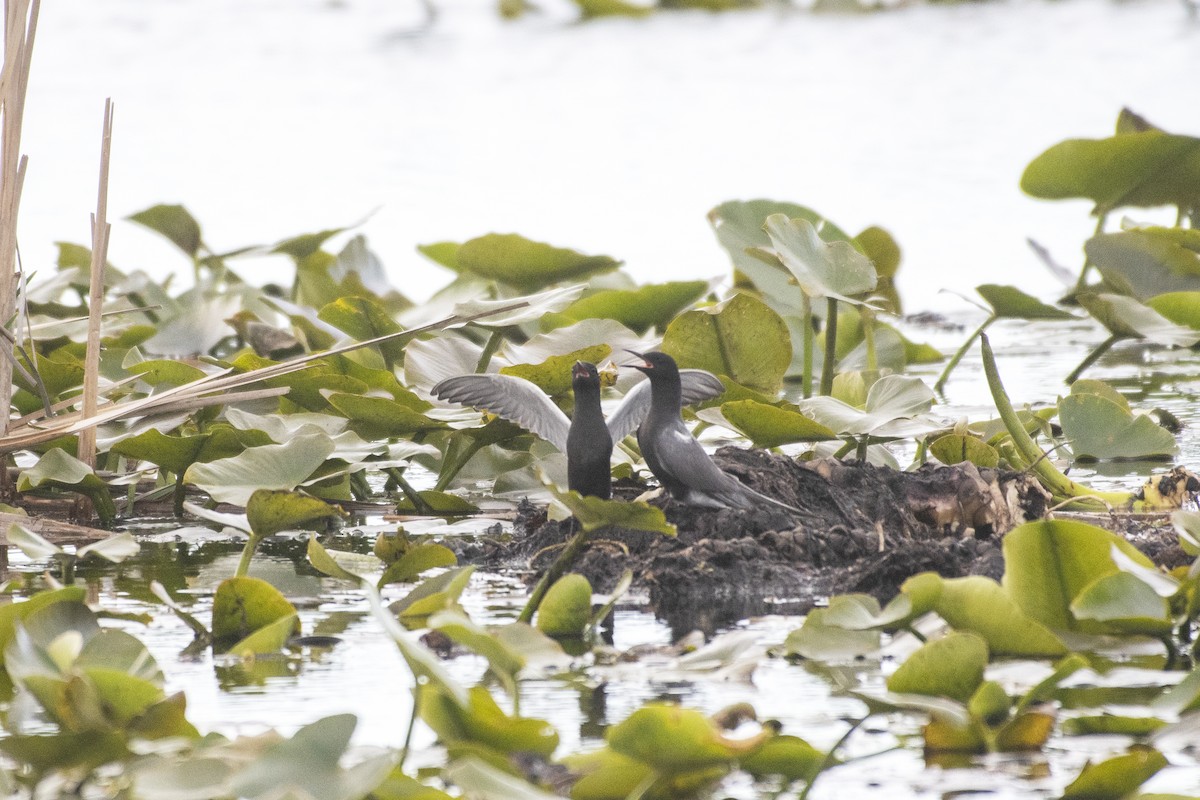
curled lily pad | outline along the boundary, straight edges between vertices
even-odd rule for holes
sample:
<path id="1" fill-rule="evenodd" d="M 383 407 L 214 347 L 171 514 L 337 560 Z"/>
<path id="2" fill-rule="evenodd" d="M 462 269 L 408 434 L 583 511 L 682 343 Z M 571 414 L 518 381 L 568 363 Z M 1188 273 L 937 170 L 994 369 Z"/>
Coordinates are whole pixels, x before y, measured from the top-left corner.
<path id="1" fill-rule="evenodd" d="M 538 629 L 549 636 L 565 637 L 581 635 L 589 620 L 591 612 L 592 589 L 590 584 L 584 576 L 572 573 L 564 576 L 551 585 L 538 608 L 536 624 Z"/>
<path id="2" fill-rule="evenodd" d="M 47 451 L 34 466 L 21 472 L 17 482 L 17 491 L 29 491 L 45 486 L 58 488 L 83 494 L 91 500 L 98 516 L 107 525 L 116 517 L 116 510 L 107 484 L 94 473 L 93 469 L 62 449 L 55 448 Z"/>
<path id="3" fill-rule="evenodd" d="M 976 437 L 963 434 L 947 434 L 936 439 L 928 445 L 930 453 L 944 464 L 952 465 L 964 462 L 969 462 L 981 467 L 994 468 L 1000 464 L 1000 456 L 997 450 L 987 443 Z"/>
<path id="4" fill-rule="evenodd" d="M 1083 294 L 1078 296 L 1078 301 L 1089 313 L 1115 336 L 1127 338 L 1143 338 L 1154 343 L 1169 346 L 1189 347 L 1200 341 L 1200 332 L 1174 323 L 1156 311 L 1132 298 L 1120 295 L 1102 294 Z"/>
<path id="5" fill-rule="evenodd" d="M 802 291 L 810 298 L 832 297 L 844 301 L 854 302 L 853 297 L 873 290 L 878 282 L 873 263 L 849 241 L 826 241 L 811 221 L 801 218 L 792 220 L 783 214 L 774 214 L 765 219 L 765 228 L 774 248 L 775 254 L 795 278 Z"/>
<path id="6" fill-rule="evenodd" d="M 800 408 L 819 423 L 841 435 L 884 437 L 904 437 L 936 430 L 942 424 L 925 416 L 933 406 L 934 394 L 921 379 L 913 376 L 890 375 L 877 380 L 868 391 L 865 408 L 858 409 L 832 397 L 817 397 L 799 402 Z"/>
<path id="7" fill-rule="evenodd" d="M 814 660 L 838 662 L 849 661 L 878 652 L 881 645 L 881 635 L 879 629 L 853 629 L 826 623 L 828 609 L 815 609 L 810 611 L 801 627 L 789 634 L 784 644 L 787 653 Z"/>
<path id="8" fill-rule="evenodd" d="M 773 393 L 781 387 L 784 374 L 791 362 L 792 354 L 787 328 L 782 319 L 764 303 L 746 294 L 738 293 L 728 300 L 708 308 L 685 312 L 670 323 L 663 339 L 662 350 L 675 358 L 680 367 L 704 369 L 718 376 L 724 375 L 751 389 Z"/>
<path id="9" fill-rule="evenodd" d="M 340 519 L 340 510 L 316 498 L 292 491 L 276 491 L 260 489 L 255 491 L 248 500 L 246 506 L 247 517 L 252 533 L 259 537 L 269 536 L 284 530 L 308 529 L 320 522 L 323 528 L 326 521 Z"/>
<path id="10" fill-rule="evenodd" d="M 464 242 L 457 249 L 453 260 L 459 269 L 515 286 L 521 291 L 532 292 L 562 281 L 581 279 L 597 273 L 607 272 L 617 268 L 621 262 L 607 256 L 588 256 L 576 251 L 530 240 L 515 234 L 489 234 Z"/>
<path id="11" fill-rule="evenodd" d="M 720 409 L 723 418 L 739 432 L 746 436 L 758 447 L 768 448 L 801 441 L 823 441 L 837 438 L 837 434 L 829 428 L 816 422 L 798 411 L 747 399 L 723 403 Z"/>
<path id="12" fill-rule="evenodd" d="M 606 736 L 609 747 L 617 752 L 648 765 L 662 773 L 680 773 L 729 764 L 740 757 L 754 752 L 772 736 L 767 732 L 744 739 L 731 739 L 723 735 L 715 723 L 701 712 L 669 704 L 654 703 L 642 706 L 625 720 L 610 728 Z"/>
<path id="13" fill-rule="evenodd" d="M 1149 416 L 1133 414 L 1126 404 L 1120 403 L 1103 394 L 1090 392 L 1077 381 L 1070 395 L 1060 399 L 1058 409 L 1064 435 L 1070 443 L 1076 458 L 1107 459 L 1127 459 L 1169 457 L 1178 451 L 1178 445 L 1170 432 L 1160 426 Z"/>
<path id="14" fill-rule="evenodd" d="M 1096 202 L 1096 212 L 1099 216 L 1121 206 L 1150 207 L 1168 205 L 1190 208 L 1200 204 L 1200 139 L 1151 130 L 1099 139 L 1069 139 L 1053 146 L 1029 163 L 1021 179 L 1021 188 L 1032 196 L 1048 199 L 1086 198 Z"/>
<path id="15" fill-rule="evenodd" d="M 1149 748 L 1138 748 L 1132 752 L 1097 763 L 1088 763 L 1064 791 L 1061 800 L 1119 800 L 1130 795 L 1147 780 L 1169 764 L 1166 757 L 1157 751 Z"/>
<path id="16" fill-rule="evenodd" d="M 1200 290 L 1200 231 L 1187 229 L 1141 228 L 1114 233 L 1100 234 L 1086 242 L 1085 251 L 1089 259 L 1098 269 L 1108 285 L 1117 293 L 1130 295 L 1143 302 L 1158 295 L 1171 292 L 1192 292 Z"/>
<path id="17" fill-rule="evenodd" d="M 239 640 L 282 619 L 296 618 L 292 626 L 294 632 L 300 630 L 295 607 L 272 585 L 261 579 L 243 576 L 227 579 L 218 586 L 213 602 L 212 635 L 219 641 Z"/>
<path id="18" fill-rule="evenodd" d="M 194 258 L 202 245 L 201 227 L 185 206 L 179 205 L 159 204 L 131 215 L 128 219 L 144 226 L 164 236 L 178 247 L 186 254 Z"/>
<path id="19" fill-rule="evenodd" d="M 972 633 L 954 632 L 941 639 L 932 640 L 913 653 L 888 679 L 887 686 L 890 692 L 947 697 L 965 702 L 973 695 L 983 680 L 983 673 L 988 661 L 988 648 L 984 639 Z"/>
<path id="20" fill-rule="evenodd" d="M 590 318 L 614 319 L 638 334 L 643 334 L 652 328 L 664 329 L 671 320 L 701 297 L 710 285 L 705 281 L 686 281 L 642 286 L 635 289 L 617 289 L 603 290 L 577 300 L 562 311 L 545 317 L 542 322 L 543 328 L 557 327 Z"/>
<path id="21" fill-rule="evenodd" d="M 184 476 L 187 482 L 207 492 L 217 501 L 245 505 L 253 493 L 260 489 L 291 490 L 309 478 L 312 474 L 335 450 L 335 443 L 323 432 L 297 436 L 284 444 L 250 448 L 237 456 L 191 465 Z"/>

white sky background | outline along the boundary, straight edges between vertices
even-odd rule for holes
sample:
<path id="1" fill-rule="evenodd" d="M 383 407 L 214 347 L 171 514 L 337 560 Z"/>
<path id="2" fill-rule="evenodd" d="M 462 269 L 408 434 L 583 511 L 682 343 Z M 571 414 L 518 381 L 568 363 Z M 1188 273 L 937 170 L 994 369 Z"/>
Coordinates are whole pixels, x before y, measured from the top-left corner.
<path id="1" fill-rule="evenodd" d="M 450 278 L 414 251 L 415 244 L 503 231 L 622 259 L 639 282 L 727 275 L 730 265 L 705 222 L 708 209 L 725 200 L 767 197 L 807 204 L 852 232 L 877 223 L 892 231 L 905 253 L 900 282 L 909 309 L 967 307 L 938 289 L 965 291 L 982 282 L 1018 283 L 1046 298 L 1057 293 L 1023 240 L 1033 235 L 1074 268 L 1093 225 L 1085 202 L 1052 203 L 1026 198 L 1017 187 L 1022 168 L 1038 153 L 1063 138 L 1107 136 L 1123 104 L 1172 131 L 1200 135 L 1200 107 L 1187 83 L 1200 71 L 1200 26 L 1180 0 L 1024 0 L 913 6 L 875 14 L 814 14 L 777 8 L 714 15 L 696 11 L 574 25 L 565 0 L 540 0 L 547 13 L 505 24 L 487 0 L 433 0 L 442 12 L 432 31 L 405 37 L 421 14 L 410 0 L 50 0 L 44 4 L 35 49 L 23 148 L 31 158 L 22 207 L 21 244 L 27 270 L 46 266 L 57 238 L 85 242 L 95 199 L 103 98 L 116 102 L 109 213 L 114 223 L 109 259 L 121 269 L 144 268 L 158 277 L 191 269 L 169 245 L 121 218 L 158 202 L 183 202 L 202 223 L 208 244 L 218 251 L 354 222 L 378 208 L 363 229 L 400 289 L 420 300 Z M 242 268 L 249 278 L 286 279 L 282 262 L 255 260 Z"/>

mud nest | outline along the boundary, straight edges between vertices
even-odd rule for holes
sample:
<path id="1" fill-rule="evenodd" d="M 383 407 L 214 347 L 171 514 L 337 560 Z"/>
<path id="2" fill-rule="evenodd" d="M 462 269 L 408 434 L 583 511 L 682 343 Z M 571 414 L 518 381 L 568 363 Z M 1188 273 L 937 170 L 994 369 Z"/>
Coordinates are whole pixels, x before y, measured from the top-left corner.
<path id="1" fill-rule="evenodd" d="M 657 613 L 664 618 L 684 617 L 688 626 L 702 627 L 769 611 L 801 613 L 832 593 L 867 592 L 886 602 L 907 578 L 922 571 L 935 571 L 948 578 L 976 574 L 999 578 L 1004 568 L 999 539 L 1015 525 L 1045 516 L 1050 498 L 1035 479 L 1025 474 L 978 468 L 969 463 L 951 466 L 925 465 L 911 472 L 827 459 L 801 463 L 759 450 L 725 447 L 715 454 L 717 465 L 757 490 L 802 510 L 799 516 L 768 506 L 748 510 L 687 507 L 664 496 L 651 500 L 677 528 L 678 537 L 619 530 L 599 532 L 573 570 L 586 575 L 598 591 L 608 591 L 627 568 L 634 572 L 635 586 L 647 591 Z M 527 566 L 540 573 L 552 562 L 570 534 L 570 522 L 549 521 L 535 511 L 519 519 L 512 543 L 490 551 L 486 560 L 493 565 Z M 1162 536 L 1141 531 L 1143 542 L 1130 538 L 1153 556 L 1165 556 Z M 646 488 L 632 483 L 617 486 L 617 496 L 630 500 Z"/>

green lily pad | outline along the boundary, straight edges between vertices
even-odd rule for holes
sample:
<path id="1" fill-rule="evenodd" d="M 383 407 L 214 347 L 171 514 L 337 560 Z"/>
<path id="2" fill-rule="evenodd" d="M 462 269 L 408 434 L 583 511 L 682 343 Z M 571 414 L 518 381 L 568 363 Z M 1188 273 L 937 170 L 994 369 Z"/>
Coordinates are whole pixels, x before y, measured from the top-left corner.
<path id="1" fill-rule="evenodd" d="M 776 393 L 782 385 L 782 379 L 791 362 L 792 352 L 788 330 L 782 319 L 763 302 L 740 292 L 728 300 L 708 308 L 685 312 L 670 323 L 664 335 L 662 350 L 675 358 L 681 368 L 695 368 L 707 370 L 715 375 L 724 375 L 749 388 L 770 393 Z"/>
<path id="2" fill-rule="evenodd" d="M 889 692 L 947 697 L 964 702 L 969 700 L 981 683 L 988 660 L 988 648 L 984 638 L 972 633 L 954 632 L 941 639 L 932 640 L 913 653 L 886 681 Z"/>
<path id="3" fill-rule="evenodd" d="M 335 451 L 335 443 L 323 432 L 296 436 L 284 444 L 253 447 L 234 457 L 215 460 L 208 463 L 196 463 L 187 468 L 184 480 L 206 492 L 217 501 L 245 505 L 254 492 L 261 489 L 291 490 L 309 478 L 313 473 Z"/>
<path id="4" fill-rule="evenodd" d="M 901 587 L 904 592 L 916 591 L 928 595 L 936 589 L 936 598 L 931 607 L 955 630 L 974 633 L 984 639 L 990 652 L 997 655 L 1044 657 L 1053 657 L 1065 654 L 1067 649 L 1060 639 L 1043 625 L 1026 614 L 1001 585 L 988 578 L 981 576 L 947 579 L 932 573 L 923 573 L 910 579 Z"/>
<path id="5" fill-rule="evenodd" d="M 798 411 L 752 400 L 737 400 L 721 404 L 720 411 L 725 420 L 746 437 L 757 447 L 768 448 L 796 442 L 809 441 L 823 441 L 838 438 L 834 431 L 814 421 Z"/>
<path id="6" fill-rule="evenodd" d="M 206 373 L 193 365 L 178 361 L 162 359 L 149 359 L 138 363 L 124 366 L 129 373 L 141 375 L 143 380 L 153 386 L 180 386 L 203 378 Z"/>
<path id="7" fill-rule="evenodd" d="M 1115 293 L 1130 295 L 1143 302 L 1158 295 L 1171 292 L 1200 292 L 1200 231 L 1189 230 L 1183 231 L 1189 238 L 1181 240 L 1173 229 L 1144 228 L 1096 235 L 1085 244 L 1085 252 Z"/>
<path id="8" fill-rule="evenodd" d="M 1129 753 L 1098 763 L 1088 763 L 1076 778 L 1065 789 L 1061 800 L 1120 800 L 1130 795 L 1147 780 L 1169 764 L 1167 760 L 1159 751 L 1147 748 L 1139 748 Z"/>
<path id="9" fill-rule="evenodd" d="M 1084 632 L 1102 632 L 1107 629 L 1103 623 L 1076 619 L 1070 608 L 1071 602 L 1096 579 L 1119 572 L 1109 550 L 1115 547 L 1134 562 L 1153 569 L 1152 562 L 1124 539 L 1100 528 L 1073 520 L 1047 520 L 1027 523 L 1009 532 L 1002 541 L 1006 568 L 1002 583 L 1005 590 L 1027 616 L 1053 630 L 1076 630 Z"/>
<path id="10" fill-rule="evenodd" d="M 538 629 L 549 636 L 556 637 L 580 636 L 588 622 L 591 613 L 592 587 L 584 576 L 572 573 L 564 576 L 551 585 L 538 608 L 536 624 Z"/>
<path id="11" fill-rule="evenodd" d="M 451 746 L 461 742 L 479 744 L 504 754 L 526 752 L 548 757 L 557 747 L 560 738 L 553 726 L 543 720 L 506 714 L 498 705 L 486 687 L 476 686 L 468 690 L 468 702 L 464 705 L 442 692 L 431 683 L 418 687 L 420 716 L 438 735 L 441 740 Z"/>
<path id="12" fill-rule="evenodd" d="M 555 498 L 567 508 L 585 530 L 590 532 L 610 527 L 658 533 L 668 536 L 676 536 L 675 527 L 667 522 L 661 510 L 645 503 L 603 499 L 598 497 L 585 497 L 574 491 L 562 492 L 550 488 Z"/>
<path id="13" fill-rule="evenodd" d="M 325 521 L 341 519 L 341 511 L 316 498 L 290 491 L 276 491 L 260 489 L 255 491 L 247 501 L 246 512 L 251 530 L 255 536 L 264 537 L 286 530 L 310 529 L 316 523 L 322 523 L 323 530 Z"/>
<path id="14" fill-rule="evenodd" d="M 1131 338 L 1143 338 L 1151 342 L 1167 346 L 1190 347 L 1200 341 L 1200 332 L 1174 323 L 1151 308 L 1130 297 L 1112 294 L 1081 294 L 1076 298 L 1089 314 L 1116 336 Z"/>
<path id="15" fill-rule="evenodd" d="M 91 467 L 61 449 L 55 448 L 47 451 L 34 466 L 22 471 L 18 477 L 17 490 L 22 492 L 34 490 L 44 486 L 76 492 L 89 498 L 102 522 L 108 524 L 116 517 L 116 510 L 107 484 L 95 474 Z"/>
<path id="16" fill-rule="evenodd" d="M 1076 458 L 1086 458 L 1103 460 L 1169 457 L 1178 452 L 1178 446 L 1173 435 L 1148 416 L 1132 414 L 1129 409 L 1104 396 L 1094 394 L 1076 393 L 1074 387 L 1070 395 L 1059 400 L 1058 408 L 1064 436 L 1070 443 Z"/>
<path id="17" fill-rule="evenodd" d="M 1096 202 L 1096 212 L 1099 216 L 1122 206 L 1149 207 L 1168 205 L 1190 208 L 1200 205 L 1200 139 L 1150 130 L 1100 139 L 1069 139 L 1053 146 L 1029 163 L 1021 179 L 1021 188 L 1030 195 L 1046 199 L 1086 198 Z"/>
<path id="18" fill-rule="evenodd" d="M 576 251 L 530 240 L 515 234 L 489 234 L 461 243 L 455 255 L 455 262 L 461 270 L 512 285 L 522 291 L 533 292 L 563 281 L 581 279 L 595 274 L 614 270 L 620 265 L 619 261 L 608 256 L 588 256 Z"/>
<path id="19" fill-rule="evenodd" d="M 879 652 L 881 644 L 881 631 L 874 629 L 853 629 L 826 623 L 827 609 L 815 609 L 809 612 L 800 628 L 789 634 L 784 643 L 786 653 L 814 660 L 829 662 L 842 662 L 849 661 Z"/>
<path id="20" fill-rule="evenodd" d="M 760 779 L 770 776 L 780 776 L 789 781 L 812 781 L 823 767 L 826 755 L 799 737 L 788 735 L 780 735 L 767 740 L 757 751 L 741 759 L 739 765 L 743 770 Z"/>
<path id="21" fill-rule="evenodd" d="M 212 618 L 212 634 L 216 640 L 237 641 L 284 618 L 293 617 L 297 614 L 295 607 L 272 585 L 261 579 L 243 576 L 226 579 L 218 587 L 214 596 Z M 293 627 L 294 632 L 299 632 L 298 620 Z"/>
<path id="22" fill-rule="evenodd" d="M 888 375 L 873 383 L 867 393 L 865 408 L 858 409 L 832 397 L 813 397 L 797 403 L 801 410 L 808 413 L 814 420 L 841 435 L 899 438 L 922 434 L 943 427 L 942 423 L 927 418 L 936 396 L 921 379 L 913 376 Z"/>
<path id="23" fill-rule="evenodd" d="M 421 573 L 430 569 L 457 565 L 457 559 L 453 551 L 443 545 L 432 542 L 423 542 L 410 547 L 405 553 L 387 567 L 377 584 L 380 588 L 391 583 L 406 582 L 417 578 Z"/>
<path id="24" fill-rule="evenodd" d="M 619 753 L 648 765 L 663 774 L 680 773 L 726 765 L 757 750 L 772 735 L 767 733 L 741 740 L 726 738 L 711 719 L 700 712 L 671 704 L 651 703 L 639 708 L 623 721 L 609 728 L 606 738 L 609 747 Z"/>
<path id="25" fill-rule="evenodd" d="M 1160 314 L 1170 322 L 1196 330 L 1200 330 L 1200 291 L 1180 291 L 1160 294 L 1146 300 L 1146 305 Z"/>
<path id="26" fill-rule="evenodd" d="M 1022 319 L 1071 319 L 1075 316 L 1066 311 L 1047 304 L 1013 286 L 993 284 L 984 284 L 976 287 L 976 291 L 993 310 L 993 315 L 999 318 Z"/>
<path id="27" fill-rule="evenodd" d="M 293 614 L 279 619 L 253 632 L 228 648 L 227 652 L 233 655 L 240 656 L 278 653 L 287 645 L 288 641 L 300 631 L 300 621 L 298 615 Z"/>
<path id="28" fill-rule="evenodd" d="M 389 312 L 373 299 L 365 297 L 341 297 L 319 309 L 318 318 L 343 331 L 357 341 L 365 341 L 390 334 L 398 333 L 404 330 L 393 318 Z M 377 345 L 389 370 L 403 360 L 405 343 L 402 337 L 388 340 Z"/>
<path id="29" fill-rule="evenodd" d="M 635 289 L 615 289 L 603 290 L 579 299 L 560 312 L 543 317 L 542 329 L 557 328 L 589 318 L 599 318 L 616 320 L 641 336 L 652 328 L 664 329 L 672 319 L 699 299 L 708 289 L 707 281 L 682 281 L 641 286 Z"/>
<path id="30" fill-rule="evenodd" d="M 765 228 L 778 258 L 795 278 L 801 290 L 811 298 L 833 297 L 842 301 L 854 302 L 853 297 L 873 290 L 878 282 L 873 263 L 849 241 L 827 241 L 820 235 L 812 222 L 804 218 L 792 219 L 783 214 L 773 214 L 765 219 Z"/>
<path id="31" fill-rule="evenodd" d="M 159 204 L 129 216 L 129 220 L 142 225 L 164 236 L 188 255 L 195 258 L 202 244 L 201 229 L 199 224 L 191 214 L 181 205 Z"/>
<path id="32" fill-rule="evenodd" d="M 474 570 L 473 565 L 450 570 L 435 577 L 425 579 L 404 597 L 390 604 L 388 608 L 410 627 L 421 627 L 430 615 L 446 609 L 461 610 L 458 600 L 467 585 Z"/>
<path id="33" fill-rule="evenodd" d="M 966 462 L 972 463 L 979 467 L 994 468 L 1000 464 L 999 452 L 989 444 L 974 436 L 959 434 L 948 434 L 935 439 L 929 446 L 929 452 L 941 462 L 950 465 Z"/>
<path id="34" fill-rule="evenodd" d="M 1100 577 L 1084 588 L 1071 602 L 1070 609 L 1076 619 L 1102 622 L 1114 629 L 1122 632 L 1161 636 L 1168 635 L 1172 629 L 1173 623 L 1168 601 L 1132 573 L 1118 572 Z"/>
<path id="35" fill-rule="evenodd" d="M 551 356 L 539 364 L 518 364 L 502 367 L 499 373 L 524 379 L 536 385 L 549 396 L 554 397 L 567 394 L 572 388 L 572 366 L 578 361 L 596 364 L 600 363 L 612 353 L 611 347 L 605 343 L 580 349 L 567 354 Z"/>

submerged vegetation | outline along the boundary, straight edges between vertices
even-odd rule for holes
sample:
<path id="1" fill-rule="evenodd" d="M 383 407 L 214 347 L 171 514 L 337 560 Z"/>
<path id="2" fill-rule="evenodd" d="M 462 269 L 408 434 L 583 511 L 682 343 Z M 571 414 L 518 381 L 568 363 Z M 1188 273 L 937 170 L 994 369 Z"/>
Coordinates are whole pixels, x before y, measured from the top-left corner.
<path id="1" fill-rule="evenodd" d="M 1139 492 L 1099 492 L 1065 475 L 1062 463 L 1126 460 L 1163 467 L 1179 450 L 1169 426 L 1137 412 L 1112 385 L 1076 378 L 1109 348 L 1128 338 L 1174 348 L 1200 343 L 1200 242 L 1195 235 L 1198 139 L 1166 133 L 1124 111 L 1112 138 L 1063 142 L 1032 161 L 1021 183 L 1034 196 L 1091 198 L 1100 222 L 1062 304 L 1049 305 L 1012 286 L 980 285 L 989 313 L 932 388 L 905 369 L 944 358 L 899 329 L 901 249 L 890 232 L 875 226 L 853 235 L 808 207 L 770 200 L 728 201 L 708 214 L 718 242 L 731 256 L 731 280 L 637 285 L 618 260 L 500 233 L 420 248 L 451 280 L 420 304 L 395 290 L 363 237 L 340 227 L 218 253 L 207 246 L 201 225 L 182 205 L 158 205 L 129 217 L 174 244 L 193 281 L 185 290 L 106 264 L 103 187 L 93 246 L 61 242 L 57 262 L 23 274 L 8 327 L 13 416 L 4 435 L 7 542 L 47 565 L 44 577 L 6 583 L 13 601 L 0 607 L 0 788 L 24 796 L 411 798 L 640 798 L 700 796 L 738 786 L 766 795 L 807 797 L 825 776 L 871 757 L 842 746 L 871 720 L 896 726 L 896 741 L 947 767 L 984 753 L 1042 752 L 1052 737 L 1120 736 L 1117 755 L 1082 767 L 1063 798 L 1128 798 L 1173 760 L 1187 765 L 1200 697 L 1195 630 L 1200 610 L 1200 516 L 1174 513 L 1182 564 L 1166 571 L 1121 536 L 1076 519 L 1048 518 L 986 533 L 955 522 L 935 525 L 956 538 L 1002 536 L 1002 578 L 913 574 L 885 604 L 866 594 L 836 595 L 768 650 L 737 630 L 663 655 L 680 681 L 749 675 L 769 662 L 814 673 L 860 709 L 829 747 L 745 704 L 710 715 L 669 702 L 643 702 L 605 728 L 602 746 L 562 747 L 563 731 L 527 712 L 526 680 L 605 681 L 605 669 L 640 654 L 615 652 L 602 629 L 634 577 L 628 573 L 599 604 L 586 577 L 568 570 L 583 551 L 616 532 L 668 538 L 678 533 L 669 501 L 632 499 L 649 482 L 635 442 L 617 444 L 619 499 L 609 501 L 558 490 L 566 484 L 563 455 L 509 421 L 436 402 L 430 389 L 450 376 L 493 371 L 525 378 L 569 410 L 572 363 L 601 363 L 614 395 L 632 387 L 620 353 L 657 349 L 720 378 L 725 392 L 688 415 L 698 431 L 718 427 L 759 447 L 899 468 L 897 452 L 930 463 L 1031 473 L 1056 504 L 1089 510 L 1179 509 L 1199 486 L 1186 470 L 1156 476 Z M 209 616 L 196 612 L 183 580 L 154 583 L 140 600 L 194 633 L 188 654 L 211 653 L 238 667 L 285 662 L 302 648 L 335 645 L 325 633 L 305 629 L 295 599 L 251 571 L 261 550 L 303 530 L 307 565 L 360 597 L 407 667 L 387 690 L 411 693 L 411 718 L 397 721 L 390 746 L 365 753 L 349 747 L 357 720 L 346 713 L 314 720 L 293 733 L 227 736 L 197 730 L 184 692 L 168 694 L 165 673 L 135 631 L 153 615 L 103 608 L 81 577 L 98 559 L 121 565 L 140 550 L 131 532 L 75 531 L 94 543 L 68 548 L 35 530 L 37 510 L 48 508 L 111 528 L 160 512 L 246 539 L 237 564 L 214 590 Z M 397 509 L 409 517 L 470 517 L 493 495 L 546 500 L 571 534 L 515 619 L 497 626 L 474 620 L 461 600 L 476 567 L 437 538 L 411 535 L 399 526 L 368 543 L 336 534 L 352 511 Z M 1022 410 L 1007 395 L 985 331 L 996 319 L 1076 321 L 1088 313 L 1111 334 L 1071 375 L 1055 407 Z M 936 414 L 937 395 L 977 338 L 998 418 L 951 423 Z M 1105 227 L 1113 211 L 1166 204 L 1177 208 L 1175 225 Z M 246 278 L 258 257 L 291 259 L 289 284 L 258 287 Z M 487 664 L 479 682 L 462 681 L 445 662 L 467 655 Z M 436 735 L 440 750 L 414 758 L 419 729 Z M 862 676 L 866 662 L 890 672 L 884 685 Z M 16 182 L 6 146 L 5 191 Z M 19 100 L 5 95 L 5 125 Z"/>

